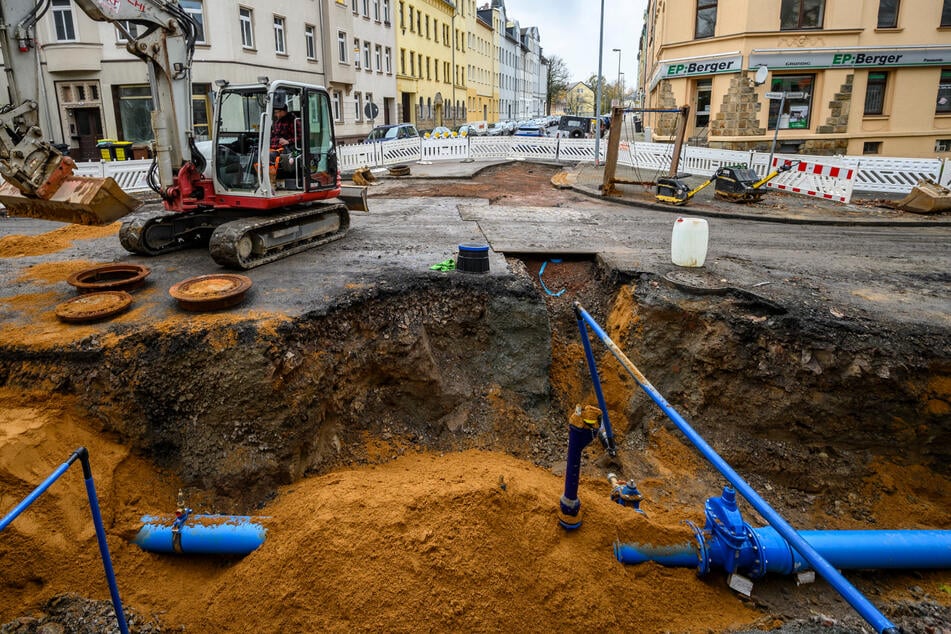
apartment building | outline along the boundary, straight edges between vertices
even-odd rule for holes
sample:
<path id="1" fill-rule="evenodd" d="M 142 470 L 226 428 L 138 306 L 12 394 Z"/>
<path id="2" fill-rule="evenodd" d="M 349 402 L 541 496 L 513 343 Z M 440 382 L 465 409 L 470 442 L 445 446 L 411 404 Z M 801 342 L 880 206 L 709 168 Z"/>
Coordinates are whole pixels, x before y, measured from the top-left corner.
<path id="1" fill-rule="evenodd" d="M 263 76 L 323 85 L 331 92 L 336 135 L 342 142 L 362 140 L 375 125 L 409 121 L 423 128 L 499 118 L 501 98 L 498 80 L 504 77 L 509 87 L 507 119 L 515 116 L 517 69 L 522 68 L 521 82 L 540 81 L 530 75 L 542 64 L 520 62 L 521 51 L 515 39 L 505 58 L 509 61 L 505 74 L 499 71 L 499 38 L 511 39 L 513 31 L 506 28 L 507 20 L 481 20 L 474 0 L 307 0 L 179 0 L 181 7 L 195 18 L 200 27 L 192 66 L 194 130 L 199 141 L 210 137 L 215 82 L 252 83 Z M 119 26 L 92 20 L 70 0 L 50 0 L 50 9 L 37 25 L 26 54 L 35 55 L 41 70 L 35 80 L 46 103 L 41 124 L 48 140 L 69 145 L 71 156 L 79 161 L 99 159 L 97 141 L 107 137 L 132 142 L 137 157 L 146 157 L 153 135 L 151 125 L 152 98 L 145 64 L 126 50 L 127 37 L 135 37 L 143 27 L 130 22 Z M 504 2 L 496 1 L 504 17 Z"/>
<path id="2" fill-rule="evenodd" d="M 429 129 L 439 126 L 453 127 L 466 122 L 466 103 L 467 99 L 466 72 L 465 4 L 458 5 L 448 0 L 399 0 L 397 12 L 398 34 L 397 90 L 399 95 L 402 122 L 412 122 L 420 129 Z"/>
<path id="3" fill-rule="evenodd" d="M 398 119 L 395 58 L 396 40 L 392 0 L 317 0 L 322 21 L 317 36 L 321 44 L 326 89 L 330 90 L 337 138 L 342 142 L 362 141 L 375 125 L 395 123 Z M 313 4 L 315 0 L 302 0 Z"/>
<path id="4" fill-rule="evenodd" d="M 864 154 L 912 157 L 948 156 L 951 151 L 951 0 L 732 0 L 728 8 L 715 0 L 649 0 L 641 39 L 640 64 L 643 105 L 654 108 L 690 107 L 686 128 L 688 137 L 712 147 L 736 149 L 769 149 L 775 135 L 778 151 L 811 154 Z M 644 114 L 655 138 L 668 139 L 675 133 L 677 115 Z"/>

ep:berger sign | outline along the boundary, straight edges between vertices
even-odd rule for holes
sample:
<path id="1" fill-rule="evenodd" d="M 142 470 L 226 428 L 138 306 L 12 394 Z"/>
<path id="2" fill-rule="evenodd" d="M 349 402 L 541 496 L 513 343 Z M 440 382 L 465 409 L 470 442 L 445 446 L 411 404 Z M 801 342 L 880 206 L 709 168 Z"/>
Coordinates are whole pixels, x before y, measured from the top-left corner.
<path id="1" fill-rule="evenodd" d="M 669 63 L 663 77 L 667 78 L 733 72 L 739 72 L 742 62 L 742 56 L 736 56 L 727 58 L 687 61 L 676 63 Z"/>
<path id="2" fill-rule="evenodd" d="M 845 65 L 849 66 L 856 65 L 874 65 L 878 66 L 883 65 L 897 64 L 904 55 L 900 54 L 885 54 L 845 53 L 840 53 L 833 56 L 833 65 Z"/>

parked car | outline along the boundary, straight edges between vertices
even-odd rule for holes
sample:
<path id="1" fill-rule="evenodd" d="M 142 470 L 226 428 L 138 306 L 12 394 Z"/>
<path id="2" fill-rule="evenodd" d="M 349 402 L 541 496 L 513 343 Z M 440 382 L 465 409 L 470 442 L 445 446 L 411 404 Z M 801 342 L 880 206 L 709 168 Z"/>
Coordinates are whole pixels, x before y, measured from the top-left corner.
<path id="1" fill-rule="evenodd" d="M 515 132 L 515 136 L 542 137 L 548 136 L 544 128 L 536 124 L 526 123 L 520 126 Z"/>
<path id="2" fill-rule="evenodd" d="M 504 122 L 495 122 L 490 125 L 487 132 L 488 136 L 500 136 L 508 134 L 508 129 Z"/>
<path id="3" fill-rule="evenodd" d="M 587 138 L 592 132 L 594 127 L 592 122 L 595 121 L 591 117 L 570 115 L 562 115 L 559 122 L 556 136 L 560 138 Z"/>
<path id="4" fill-rule="evenodd" d="M 445 126 L 438 126 L 431 131 L 424 133 L 425 138 L 448 138 L 453 137 L 455 133 L 449 128 Z"/>
<path id="5" fill-rule="evenodd" d="M 377 126 L 371 131 L 365 140 L 365 143 L 370 143 L 409 138 L 417 138 L 420 136 L 415 126 L 410 123 L 403 123 L 399 124 L 394 124 Z"/>

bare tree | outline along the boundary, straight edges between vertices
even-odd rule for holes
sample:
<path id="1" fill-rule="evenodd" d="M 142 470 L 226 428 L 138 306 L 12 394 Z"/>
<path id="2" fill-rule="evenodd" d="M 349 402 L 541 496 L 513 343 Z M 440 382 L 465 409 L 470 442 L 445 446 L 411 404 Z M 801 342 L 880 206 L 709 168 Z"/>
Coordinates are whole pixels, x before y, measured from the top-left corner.
<path id="1" fill-rule="evenodd" d="M 566 64 L 563 59 L 557 56 L 553 56 L 548 59 L 547 92 L 548 109 L 547 114 L 551 114 L 552 105 L 563 99 L 569 86 L 569 71 Z"/>

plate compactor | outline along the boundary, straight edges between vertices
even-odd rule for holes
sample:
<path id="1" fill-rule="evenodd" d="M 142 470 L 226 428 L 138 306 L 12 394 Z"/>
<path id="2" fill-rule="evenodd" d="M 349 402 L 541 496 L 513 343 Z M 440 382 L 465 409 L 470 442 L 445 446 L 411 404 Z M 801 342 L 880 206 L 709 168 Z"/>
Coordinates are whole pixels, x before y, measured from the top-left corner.
<path id="1" fill-rule="evenodd" d="M 674 178 L 658 178 L 656 197 L 658 201 L 676 205 L 683 205 L 700 191 L 712 183 L 715 183 L 715 196 L 720 199 L 740 203 L 751 203 L 760 201 L 767 192 L 765 185 L 778 175 L 791 169 L 798 161 L 784 164 L 760 180 L 753 169 L 734 167 L 721 167 L 707 180 L 691 190 L 683 181 L 684 175 Z"/>

